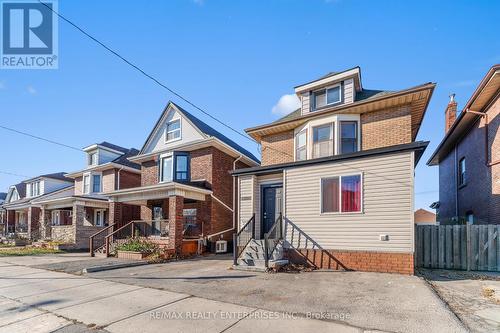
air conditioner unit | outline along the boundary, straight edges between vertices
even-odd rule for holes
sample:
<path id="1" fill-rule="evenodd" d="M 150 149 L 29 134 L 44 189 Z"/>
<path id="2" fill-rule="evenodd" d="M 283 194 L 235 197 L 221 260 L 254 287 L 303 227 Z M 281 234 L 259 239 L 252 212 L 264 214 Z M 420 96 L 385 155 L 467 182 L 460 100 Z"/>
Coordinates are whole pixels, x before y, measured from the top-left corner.
<path id="1" fill-rule="evenodd" d="M 223 240 L 218 240 L 220 241 L 216 241 L 216 253 L 226 253 L 227 251 L 227 241 Z"/>

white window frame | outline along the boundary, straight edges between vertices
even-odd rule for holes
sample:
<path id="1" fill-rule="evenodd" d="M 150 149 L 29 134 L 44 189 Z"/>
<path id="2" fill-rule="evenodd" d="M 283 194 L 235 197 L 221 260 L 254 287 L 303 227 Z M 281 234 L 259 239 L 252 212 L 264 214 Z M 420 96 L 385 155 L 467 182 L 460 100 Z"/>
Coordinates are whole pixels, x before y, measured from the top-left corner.
<path id="1" fill-rule="evenodd" d="M 298 144 L 298 137 L 302 134 L 306 135 L 305 136 L 305 145 L 306 155 L 305 160 L 309 159 L 308 158 L 308 140 L 308 130 L 309 129 L 305 128 L 296 133 L 294 139 L 294 160 L 296 161 L 300 161 L 296 158 L 298 158 L 297 154 L 297 150 L 300 148 L 302 148 L 302 146 L 299 147 Z"/>
<path id="2" fill-rule="evenodd" d="M 90 194 L 92 179 L 92 174 L 90 173 L 84 173 L 82 176 L 82 193 L 85 194 Z M 86 192 L 85 185 L 85 177 L 88 177 L 89 181 L 88 182 L 88 189 Z"/>
<path id="3" fill-rule="evenodd" d="M 164 183 L 173 182 L 174 180 L 174 154 L 172 153 L 168 153 L 160 155 L 159 162 L 159 170 L 160 168 L 159 177 L 159 183 Z M 163 171 L 164 173 L 163 166 L 163 159 L 165 158 L 171 158 L 172 167 L 171 170 L 171 179 L 167 181 L 164 181 L 163 178 Z"/>
<path id="4" fill-rule="evenodd" d="M 319 89 L 312 91 L 313 103 L 314 108 L 313 111 L 319 110 L 329 106 L 338 104 L 342 102 L 342 92 L 343 94 L 342 87 L 342 83 L 338 83 Z M 339 89 L 339 100 L 334 102 L 328 103 L 328 90 L 332 89 L 338 87 Z M 323 90 L 325 94 L 325 105 L 318 108 L 316 105 L 316 93 L 318 93 L 322 92 Z"/>
<path id="5" fill-rule="evenodd" d="M 172 119 L 166 123 L 165 129 L 164 131 L 165 139 L 165 143 L 169 143 L 177 141 L 182 139 L 182 118 L 179 117 L 179 118 Z M 179 122 L 179 128 L 171 131 L 168 131 L 168 125 L 177 121 Z M 179 136 L 180 137 L 169 140 L 168 139 L 168 134 L 170 133 L 177 132 L 175 131 L 179 131 Z"/>
<path id="6" fill-rule="evenodd" d="M 88 154 L 88 166 L 95 166 L 99 164 L 99 157 L 98 150 L 97 150 Z M 95 163 L 94 162 L 92 159 L 92 156 L 96 156 Z"/>
<path id="7" fill-rule="evenodd" d="M 103 209 L 97 209 L 95 210 L 94 211 L 94 226 L 103 227 L 104 227 L 105 223 L 105 218 L 104 220 L 105 212 L 107 210 Z M 98 213 L 99 212 L 101 217 L 101 221 L 100 219 L 98 224 L 98 217 L 97 219 Z"/>
<path id="8" fill-rule="evenodd" d="M 363 173 L 346 173 L 348 174 L 331 175 L 319 178 L 319 194 L 320 198 L 319 203 L 319 213 L 321 216 L 326 215 L 355 215 L 364 214 L 364 180 Z M 356 212 L 342 212 L 342 177 L 348 177 L 350 176 L 360 176 L 360 200 L 361 198 L 360 206 L 360 210 Z M 330 179 L 332 178 L 339 178 L 339 212 L 323 212 L 323 207 L 322 184 L 324 179 Z"/>

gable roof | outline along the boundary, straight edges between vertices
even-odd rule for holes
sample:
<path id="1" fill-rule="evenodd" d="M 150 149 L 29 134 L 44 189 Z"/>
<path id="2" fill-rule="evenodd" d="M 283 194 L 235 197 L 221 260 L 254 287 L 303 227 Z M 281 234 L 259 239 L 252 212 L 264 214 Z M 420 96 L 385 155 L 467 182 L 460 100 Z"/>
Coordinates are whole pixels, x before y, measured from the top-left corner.
<path id="1" fill-rule="evenodd" d="M 114 160 L 111 162 L 140 170 L 141 166 L 138 164 L 130 161 L 128 158 L 135 156 L 139 154 L 139 150 L 138 150 L 134 148 L 129 148 L 125 153 Z"/>
<path id="2" fill-rule="evenodd" d="M 489 71 L 481 81 L 461 112 L 452 125 L 428 161 L 427 164 L 431 166 L 439 164 L 442 159 L 447 156 L 453 148 L 468 132 L 481 115 L 475 113 L 467 112 L 468 110 L 476 112 L 486 112 L 485 107 L 489 106 L 491 102 L 498 98 L 500 91 L 500 63 L 491 67 Z"/>
<path id="3" fill-rule="evenodd" d="M 23 182 L 24 183 L 28 183 L 37 179 L 42 178 L 46 178 L 64 181 L 71 182 L 75 181 L 74 180 L 70 178 L 65 177 L 66 172 L 58 172 L 56 173 L 52 173 L 48 174 L 40 175 L 36 177 L 31 178 Z"/>
<path id="4" fill-rule="evenodd" d="M 149 135 L 141 149 L 140 154 L 144 154 L 146 149 L 158 127 L 160 126 L 161 121 L 170 109 L 170 106 L 172 106 L 179 112 L 183 115 L 202 133 L 206 136 L 210 137 L 214 137 L 218 139 L 243 155 L 258 163 L 260 163 L 259 159 L 254 155 L 250 152 L 235 142 L 213 128 L 178 105 L 171 101 L 169 101 L 163 111 L 155 125 Z"/>
<path id="5" fill-rule="evenodd" d="M 13 185 L 15 188 L 18 194 L 20 199 L 24 198 L 26 195 L 26 187 L 25 183 L 22 182 L 14 185 Z"/>

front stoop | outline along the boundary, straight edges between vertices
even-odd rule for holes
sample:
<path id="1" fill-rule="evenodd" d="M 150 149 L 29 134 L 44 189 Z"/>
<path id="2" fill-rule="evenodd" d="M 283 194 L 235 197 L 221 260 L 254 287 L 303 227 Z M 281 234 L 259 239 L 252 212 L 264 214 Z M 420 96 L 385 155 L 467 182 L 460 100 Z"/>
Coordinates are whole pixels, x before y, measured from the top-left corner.
<path id="1" fill-rule="evenodd" d="M 237 270 L 252 271 L 264 272 L 267 271 L 265 264 L 265 257 L 264 240 L 258 240 L 252 239 L 243 251 L 237 261 L 237 265 L 233 265 L 233 268 Z M 277 268 L 284 265 L 288 264 L 288 260 L 283 259 L 283 248 L 281 243 L 279 243 L 274 251 L 272 256 L 268 262 L 268 268 Z"/>

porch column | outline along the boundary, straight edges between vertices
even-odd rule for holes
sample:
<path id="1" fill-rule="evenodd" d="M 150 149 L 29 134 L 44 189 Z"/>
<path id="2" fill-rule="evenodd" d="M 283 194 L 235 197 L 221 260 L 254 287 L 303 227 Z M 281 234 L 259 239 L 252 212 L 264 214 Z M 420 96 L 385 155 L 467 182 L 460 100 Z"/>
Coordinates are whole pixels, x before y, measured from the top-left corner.
<path id="1" fill-rule="evenodd" d="M 169 216 L 169 236 L 170 242 L 172 246 L 175 250 L 177 254 L 181 254 L 182 246 L 182 241 L 183 237 L 182 233 L 183 229 L 183 214 L 184 196 L 170 196 L 169 199 L 169 210 L 168 208 Z"/>
<path id="2" fill-rule="evenodd" d="M 109 205 L 109 225 L 115 224 L 119 227 L 122 223 L 122 206 L 123 204 L 119 202 L 115 202 L 111 201 Z"/>
<path id="3" fill-rule="evenodd" d="M 40 208 L 36 207 L 29 207 L 28 210 L 27 218 L 28 226 L 28 238 L 32 239 L 36 239 L 40 238 L 39 231 Z"/>
<path id="4" fill-rule="evenodd" d="M 15 211 L 13 210 L 7 210 L 7 224 L 6 222 L 7 228 L 7 232 L 15 232 Z"/>

